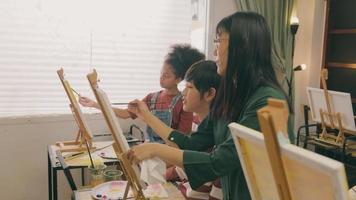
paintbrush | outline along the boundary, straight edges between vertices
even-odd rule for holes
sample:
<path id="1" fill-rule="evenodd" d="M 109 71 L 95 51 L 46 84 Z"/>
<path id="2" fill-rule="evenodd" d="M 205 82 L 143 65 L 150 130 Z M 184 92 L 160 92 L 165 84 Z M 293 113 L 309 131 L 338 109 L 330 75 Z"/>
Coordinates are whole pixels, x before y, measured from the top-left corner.
<path id="1" fill-rule="evenodd" d="M 86 151 L 84 151 L 76 153 L 72 154 L 68 154 L 70 155 L 63 156 L 66 161 L 69 160 L 70 160 L 74 159 L 83 155 L 86 155 L 87 154 Z M 100 148 L 97 148 L 89 152 L 93 153 L 106 148 L 112 145 L 112 144 L 108 145 L 107 145 Z"/>
<path id="2" fill-rule="evenodd" d="M 79 93 L 72 88 L 71 89 L 72 91 L 79 96 L 81 96 Z"/>
<path id="3" fill-rule="evenodd" d="M 125 103 L 121 102 L 119 103 L 110 103 L 113 105 L 127 105 L 131 103 Z M 134 105 L 135 105 L 135 104 L 134 103 Z"/>
<path id="4" fill-rule="evenodd" d="M 126 103 L 121 102 L 117 103 L 110 103 L 113 105 L 129 105 L 129 104 L 133 106 L 136 106 L 138 104 L 134 103 Z M 146 104 L 149 105 L 155 105 L 166 104 L 166 102 L 154 103 L 147 102 Z"/>
<path id="5" fill-rule="evenodd" d="M 90 160 L 92 168 L 95 169 L 91 154 L 90 149 L 88 145 L 87 141 L 85 138 L 85 142 L 88 153 Z"/>

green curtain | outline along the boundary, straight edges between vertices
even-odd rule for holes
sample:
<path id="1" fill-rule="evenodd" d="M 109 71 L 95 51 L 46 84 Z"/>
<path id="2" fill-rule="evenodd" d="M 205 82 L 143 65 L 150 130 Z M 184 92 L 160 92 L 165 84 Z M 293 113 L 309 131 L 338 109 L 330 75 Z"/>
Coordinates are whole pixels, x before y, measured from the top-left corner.
<path id="1" fill-rule="evenodd" d="M 286 79 L 290 80 L 293 75 L 292 56 L 292 44 L 293 40 L 292 35 L 290 29 L 290 20 L 291 16 L 294 11 L 296 0 L 236 0 L 237 4 L 239 10 L 244 11 L 253 11 L 258 13 L 264 16 L 266 20 L 270 27 L 272 39 L 272 61 L 278 78 L 281 84 L 287 93 L 289 88 Z M 292 102 L 294 98 L 293 89 L 292 90 L 291 98 Z M 294 82 L 291 83 L 292 88 L 293 88 Z"/>
<path id="2" fill-rule="evenodd" d="M 272 40 L 272 63 L 279 81 L 289 97 L 292 105 L 292 109 L 294 109 L 294 82 L 292 77 L 294 76 L 293 71 L 293 57 L 292 55 L 294 46 L 293 45 L 293 36 L 290 29 L 290 19 L 293 14 L 295 17 L 296 1 L 298 0 L 236 0 L 238 9 L 242 11 L 253 11 L 258 13 L 264 16 L 266 20 L 270 27 Z M 289 119 L 291 122 L 293 128 L 294 126 L 294 115 L 293 113 Z M 294 141 L 294 138 L 291 138 L 291 141 Z"/>

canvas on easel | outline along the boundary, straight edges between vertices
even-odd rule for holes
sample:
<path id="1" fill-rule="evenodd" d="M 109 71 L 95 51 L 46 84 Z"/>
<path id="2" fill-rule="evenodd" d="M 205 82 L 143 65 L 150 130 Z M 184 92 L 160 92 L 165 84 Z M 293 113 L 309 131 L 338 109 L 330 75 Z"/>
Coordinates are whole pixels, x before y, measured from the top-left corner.
<path id="1" fill-rule="evenodd" d="M 328 93 L 331 111 L 330 114 L 328 113 L 327 102 L 324 93 L 322 89 L 307 87 L 307 94 L 310 108 L 311 112 L 312 120 L 321 124 L 323 131 L 319 139 L 329 143 L 338 146 L 342 146 L 343 144 L 344 133 L 356 134 L 356 131 L 354 119 L 350 94 L 346 93 L 328 90 Z M 335 128 L 339 130 L 337 137 L 326 132 L 326 127 Z"/>
<path id="2" fill-rule="evenodd" d="M 70 103 L 69 105 L 74 118 L 77 125 L 79 129 L 77 133 L 76 138 L 74 141 L 69 141 L 57 142 L 56 145 L 59 146 L 60 151 L 63 152 L 81 151 L 85 151 L 87 150 L 85 142 L 87 142 L 89 147 L 91 150 L 95 149 L 93 142 L 92 135 L 88 126 L 78 103 L 68 80 L 66 80 L 64 76 L 64 71 L 62 67 L 60 70 L 57 70 L 57 73 L 69 99 Z"/>
<path id="3" fill-rule="evenodd" d="M 252 199 L 257 200 L 269 199 L 278 200 L 300 199 L 307 200 L 323 199 L 324 200 L 348 200 L 348 187 L 345 172 L 344 165 L 339 162 L 320 155 L 291 144 L 285 136 L 287 124 L 286 122 L 287 116 L 282 117 L 287 109 L 286 105 L 275 100 L 269 100 L 268 106 L 258 111 L 258 117 L 262 132 L 251 129 L 236 123 L 231 123 L 229 126 L 244 173 L 250 192 Z"/>
<path id="4" fill-rule="evenodd" d="M 326 81 L 327 77 L 327 71 L 323 69 L 321 78 L 322 80 L 323 89 L 307 87 L 307 93 L 309 104 L 311 110 L 311 114 L 313 121 L 320 123 L 322 126 L 322 132 L 319 138 L 315 138 L 315 140 L 329 144 L 339 147 L 342 147 L 344 144 L 345 133 L 348 134 L 356 135 L 356 128 L 354 119 L 352 106 L 351 95 L 348 93 L 333 91 L 327 89 Z M 336 135 L 327 132 L 327 128 L 338 129 L 338 134 Z"/>
<path id="5" fill-rule="evenodd" d="M 114 140 L 113 146 L 116 154 L 120 162 L 121 167 L 126 177 L 128 182 L 126 190 L 124 195 L 124 199 L 126 199 L 128 194 L 129 188 L 131 186 L 133 193 L 135 199 L 140 200 L 146 199 L 142 190 L 141 183 L 139 179 L 139 169 L 137 165 L 133 165 L 129 162 L 124 154 L 126 152 L 129 150 L 129 146 L 114 112 L 112 108 L 108 98 L 106 94 L 103 90 L 99 88 L 98 83 L 97 85 L 98 80 L 96 71 L 94 69 L 93 73 L 88 74 L 87 77 L 99 105 L 104 116 L 106 122 L 108 126 Z"/>

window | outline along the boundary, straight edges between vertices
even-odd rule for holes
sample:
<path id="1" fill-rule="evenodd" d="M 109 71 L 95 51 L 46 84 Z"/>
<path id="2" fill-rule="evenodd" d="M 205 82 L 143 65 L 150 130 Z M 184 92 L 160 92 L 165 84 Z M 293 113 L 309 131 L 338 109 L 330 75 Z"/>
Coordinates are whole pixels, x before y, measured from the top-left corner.
<path id="1" fill-rule="evenodd" d="M 75 90 L 85 96 L 93 97 L 86 75 L 94 68 L 98 71 L 101 82 L 101 86 L 108 94 L 112 102 L 127 102 L 136 98 L 142 98 L 149 92 L 159 90 L 159 74 L 163 59 L 170 45 L 176 43 L 189 43 L 193 40 L 192 44 L 204 51 L 205 28 L 195 26 L 198 17 L 201 23 L 205 14 L 199 12 L 205 4 L 205 0 L 194 1 L 190 0 L 110 0 L 106 1 L 66 0 L 1 0 L 0 5 L 0 68 L 1 72 L 0 85 L 0 116 L 64 113 L 69 113 L 68 100 L 55 71 L 63 67 L 67 78 Z M 197 4 L 199 9 L 197 17 L 192 19 L 192 4 Z M 200 34 L 195 31 L 200 29 Z"/>

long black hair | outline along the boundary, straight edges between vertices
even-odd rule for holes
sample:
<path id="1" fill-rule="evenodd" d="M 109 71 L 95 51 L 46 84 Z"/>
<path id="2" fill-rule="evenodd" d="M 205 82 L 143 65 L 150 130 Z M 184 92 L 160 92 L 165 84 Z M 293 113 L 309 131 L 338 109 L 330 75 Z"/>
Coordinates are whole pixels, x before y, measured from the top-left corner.
<path id="1" fill-rule="evenodd" d="M 222 79 L 220 87 L 218 91 L 216 99 L 212 107 L 212 117 L 215 119 L 223 119 L 229 121 L 237 121 L 243 109 L 252 94 L 261 86 L 270 86 L 284 92 L 277 80 L 271 61 L 271 38 L 269 28 L 263 16 L 253 12 L 237 12 L 219 21 L 216 30 L 216 34 L 219 35 L 223 32 L 229 33 L 229 39 L 228 56 L 226 72 Z"/>

